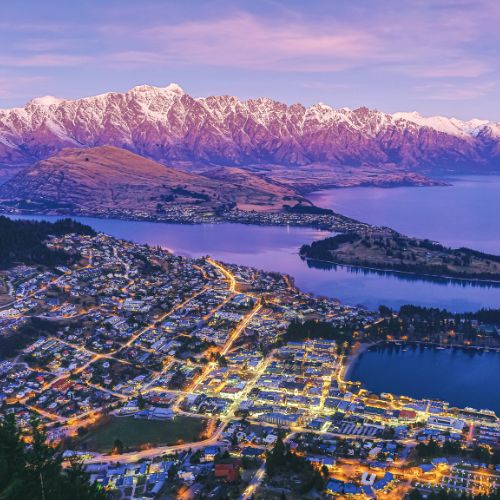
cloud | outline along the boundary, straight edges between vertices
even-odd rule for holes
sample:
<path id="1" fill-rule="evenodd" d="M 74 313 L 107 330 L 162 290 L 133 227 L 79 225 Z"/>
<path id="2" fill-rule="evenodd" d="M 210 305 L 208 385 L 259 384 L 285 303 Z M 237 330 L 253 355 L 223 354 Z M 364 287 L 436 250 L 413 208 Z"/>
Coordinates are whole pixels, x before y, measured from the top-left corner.
<path id="1" fill-rule="evenodd" d="M 365 31 L 347 28 L 329 29 L 325 26 L 320 27 L 292 22 L 271 23 L 242 11 L 230 17 L 221 19 L 189 21 L 172 25 L 156 26 L 143 29 L 140 35 L 149 48 L 141 51 L 119 51 L 112 55 L 110 59 L 125 63 L 129 60 L 132 64 L 143 63 L 169 62 L 183 65 L 192 64 L 211 66 L 280 71 L 336 71 L 351 67 L 358 62 L 375 55 L 377 48 L 377 40 Z"/>
<path id="2" fill-rule="evenodd" d="M 500 71 L 498 56 L 500 13 L 497 0 L 399 0 L 345 2 L 266 0 L 248 3 L 241 0 L 218 0 L 214 2 L 159 2 L 152 0 L 133 2 L 89 0 L 80 10 L 64 6 L 53 11 L 45 5 L 29 11 L 12 4 L 10 20 L 5 14 L 0 23 L 0 37 L 3 48 L 0 55 L 0 66 L 4 66 L 3 74 L 41 75 L 60 78 L 62 89 L 67 86 L 70 92 L 87 92 L 149 81 L 158 82 L 167 77 L 188 85 L 193 82 L 198 94 L 222 88 L 237 93 L 240 86 L 248 88 L 259 79 L 259 90 L 277 96 L 289 95 L 293 88 L 317 90 L 309 93 L 322 98 L 321 93 L 336 92 L 343 99 L 359 99 L 368 104 L 379 96 L 392 102 L 404 94 L 404 99 L 471 100 L 494 92 Z M 12 92 L 4 81 L 2 93 Z M 207 75 L 206 81 L 199 75 Z"/>
<path id="3" fill-rule="evenodd" d="M 442 62 L 438 61 L 434 64 L 432 64 L 417 66 L 402 67 L 403 71 L 412 76 L 423 78 L 476 78 L 484 75 L 492 71 L 494 67 L 493 65 L 485 61 L 478 61 L 464 59 L 454 62 Z"/>
<path id="4" fill-rule="evenodd" d="M 62 25 L 46 19 L 38 22 L 0 23 L 2 29 L 21 33 L 30 32 L 32 37 L 22 37 L 11 44 L 17 49 L 0 58 L 0 64 L 16 67 L 70 67 L 85 63 L 114 68 L 133 69 L 140 67 L 163 69 L 212 67 L 275 72 L 306 73 L 328 73 L 352 70 L 390 72 L 418 78 L 478 78 L 498 68 L 496 52 L 490 48 L 499 37 L 496 27 L 500 17 L 499 10 L 491 0 L 440 0 L 408 0 L 403 9 L 398 1 L 390 0 L 375 7 L 371 3 L 361 3 L 347 9 L 334 4 L 313 15 L 308 8 L 298 8 L 275 1 L 281 7 L 270 14 L 269 9 L 257 8 L 250 13 L 238 2 L 210 10 L 210 17 L 199 17 L 188 9 L 189 14 L 180 21 L 178 16 L 166 16 L 164 5 L 147 3 L 147 11 L 123 16 L 121 11 L 103 17 L 109 20 L 77 25 L 74 19 Z"/>
<path id="5" fill-rule="evenodd" d="M 408 2 L 406 9 L 379 8 L 374 10 L 372 5 L 349 19 L 325 13 L 323 18 L 307 16 L 306 10 L 289 12 L 290 8 L 274 19 L 241 10 L 208 19 L 190 19 L 179 22 L 153 22 L 134 27 L 118 24 L 99 27 L 99 32 L 113 40 L 123 40 L 123 46 L 104 56 L 104 61 L 131 67 L 154 65 L 186 67 L 217 67 L 278 72 L 334 72 L 356 69 L 394 72 L 413 77 L 432 78 L 480 77 L 498 67 L 496 55 L 488 57 L 488 50 L 474 46 L 498 38 L 495 25 L 482 11 L 472 8 L 468 2 L 444 2 L 437 9 L 434 2 Z"/>
<path id="6" fill-rule="evenodd" d="M 61 23 L 57 24 L 52 22 L 4 22 L 0 22 L 0 29 L 2 32 L 19 33 L 31 33 L 29 34 L 38 33 L 59 34 L 65 31 L 70 31 L 71 27 L 66 23 Z"/>
<path id="7" fill-rule="evenodd" d="M 40 37 L 24 38 L 14 44 L 16 49 L 29 52 L 39 52 L 68 51 L 69 48 L 76 48 L 82 44 L 82 40 L 62 36 L 57 38 L 48 38 Z"/>
<path id="8" fill-rule="evenodd" d="M 431 84 L 418 86 L 414 89 L 420 94 L 420 100 L 464 101 L 477 99 L 489 94 L 497 88 L 497 84 L 494 82 L 485 82 L 483 83 L 473 83 L 465 84 L 447 83 Z"/>
<path id="9" fill-rule="evenodd" d="M 25 96 L 27 90 L 32 90 L 32 87 L 40 84 L 46 82 L 46 78 L 42 76 L 4 76 L 0 75 L 0 99 L 13 99 Z"/>
<path id="10" fill-rule="evenodd" d="M 324 90 L 328 91 L 352 89 L 355 85 L 344 83 L 328 82 L 318 81 L 307 81 L 299 84 L 302 88 L 314 90 Z"/>
<path id="11" fill-rule="evenodd" d="M 92 57 L 86 55 L 51 53 L 41 53 L 39 54 L 33 54 L 14 56 L 0 56 L 0 66 L 23 68 L 35 67 L 42 68 L 76 66 L 91 61 Z"/>

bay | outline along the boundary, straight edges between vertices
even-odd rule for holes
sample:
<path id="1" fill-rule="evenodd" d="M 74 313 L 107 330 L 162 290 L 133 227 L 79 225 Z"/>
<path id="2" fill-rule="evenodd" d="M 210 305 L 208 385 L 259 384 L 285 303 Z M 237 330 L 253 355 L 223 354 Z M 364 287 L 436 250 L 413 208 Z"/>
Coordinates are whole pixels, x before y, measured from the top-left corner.
<path id="1" fill-rule="evenodd" d="M 390 344 L 372 348 L 362 353 L 355 362 L 349 375 L 350 380 L 361 382 L 363 387 L 375 393 L 387 392 L 397 395 L 404 395 L 416 398 L 430 398 L 448 401 L 451 405 L 463 408 L 488 409 L 500 414 L 500 400 L 498 396 L 498 376 L 500 364 L 500 353 L 472 349 L 450 348 L 442 350 L 411 344 L 403 348 Z"/>

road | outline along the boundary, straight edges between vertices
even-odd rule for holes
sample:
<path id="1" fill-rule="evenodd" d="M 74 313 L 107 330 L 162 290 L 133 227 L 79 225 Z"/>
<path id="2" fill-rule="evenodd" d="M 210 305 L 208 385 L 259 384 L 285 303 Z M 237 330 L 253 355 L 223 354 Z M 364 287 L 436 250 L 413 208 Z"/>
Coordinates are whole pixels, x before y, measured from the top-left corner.
<path id="1" fill-rule="evenodd" d="M 209 263 L 216 268 L 228 279 L 230 287 L 230 292 L 235 292 L 237 283 L 235 278 L 226 268 L 216 261 L 209 257 L 205 260 Z"/>
<path id="2" fill-rule="evenodd" d="M 179 445 L 158 447 L 116 456 L 116 461 L 125 462 L 134 462 L 143 458 L 152 458 L 160 455 L 182 451 L 190 449 L 194 450 L 208 446 L 222 444 L 219 440 L 226 425 L 229 419 L 225 419 L 219 426 L 211 437 L 205 440 L 193 443 L 188 443 Z M 221 350 L 221 354 L 227 354 L 235 342 L 255 315 L 261 310 L 262 306 L 258 298 L 256 303 L 252 310 L 240 321 L 231 333 L 227 341 Z M 224 267 L 217 262 L 211 259 L 206 259 L 209 263 L 221 271 L 228 281 L 230 290 L 234 294 L 237 284 L 235 277 Z M 99 454 L 85 461 L 88 463 L 94 463 L 114 461 L 115 457 L 109 455 Z M 195 297 L 206 290 L 204 288 L 174 308 L 163 316 L 159 321 L 161 321 L 175 311 L 182 307 Z M 194 389 L 203 379 L 212 367 L 213 363 L 210 363 L 205 369 L 194 386 L 190 390 Z M 143 333 L 153 326 L 149 325 L 136 335 L 127 344 L 129 345 Z M 179 400 L 189 390 L 179 393 Z M 178 400 L 173 407 L 177 409 Z M 232 406 L 232 415 L 236 408 Z"/>
<path id="3" fill-rule="evenodd" d="M 265 460 L 263 462 L 254 475 L 254 476 L 243 493 L 240 497 L 240 500 L 248 500 L 257 490 L 260 486 L 265 476 Z M 297 433 L 292 431 L 283 441 L 285 444 L 292 439 Z"/>

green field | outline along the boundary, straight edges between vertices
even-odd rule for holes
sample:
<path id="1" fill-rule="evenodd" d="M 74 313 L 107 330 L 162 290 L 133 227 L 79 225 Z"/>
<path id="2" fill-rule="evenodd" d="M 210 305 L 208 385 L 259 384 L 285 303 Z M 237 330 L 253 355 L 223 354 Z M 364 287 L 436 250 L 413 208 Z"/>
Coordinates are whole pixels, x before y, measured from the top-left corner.
<path id="1" fill-rule="evenodd" d="M 105 422 L 99 424 L 95 427 L 90 429 L 88 434 L 83 437 L 79 443 L 81 448 L 89 451 L 104 452 L 110 452 L 116 439 L 122 442 L 125 450 L 133 450 L 146 445 L 154 446 L 175 444 L 181 441 L 186 442 L 191 442 L 199 440 L 199 436 L 203 428 L 204 420 L 200 418 L 177 416 L 174 420 L 164 421 L 135 419 L 131 417 L 111 417 Z"/>

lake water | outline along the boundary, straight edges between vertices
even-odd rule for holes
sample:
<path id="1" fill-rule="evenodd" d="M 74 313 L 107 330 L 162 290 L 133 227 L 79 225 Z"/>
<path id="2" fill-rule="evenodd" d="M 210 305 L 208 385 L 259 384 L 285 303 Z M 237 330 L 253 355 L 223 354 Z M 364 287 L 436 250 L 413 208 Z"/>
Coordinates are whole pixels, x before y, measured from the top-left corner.
<path id="1" fill-rule="evenodd" d="M 340 189 L 331 189 L 314 193 L 308 197 L 320 206 L 332 209 L 345 215 L 376 225 L 385 225 L 408 235 L 435 240 L 452 247 L 464 246 L 500 255 L 500 176 L 464 176 L 445 180 L 453 186 L 435 187 L 405 187 L 387 188 L 363 187 Z"/>
<path id="2" fill-rule="evenodd" d="M 349 380 L 360 381 L 365 388 L 375 393 L 388 392 L 398 395 L 404 395 L 416 398 L 433 398 L 448 401 L 453 406 L 493 410 L 500 416 L 500 398 L 498 398 L 498 376 L 500 364 L 500 353 L 468 349 L 451 349 L 440 350 L 430 347 L 411 345 L 404 348 L 392 345 L 385 345 L 370 349 L 361 354 L 355 363 L 349 376 Z"/>
<path id="3" fill-rule="evenodd" d="M 431 280 L 397 274 L 380 274 L 339 266 L 333 270 L 311 268 L 298 257 L 298 250 L 302 244 L 326 237 L 329 233 L 303 228 L 271 227 L 223 224 L 184 225 L 87 218 L 77 219 L 113 236 L 151 245 L 159 245 L 181 254 L 195 257 L 209 254 L 219 260 L 290 274 L 304 291 L 339 299 L 348 304 L 363 304 L 372 309 L 384 304 L 395 308 L 408 303 L 445 308 L 454 311 L 472 311 L 485 307 L 500 307 L 500 287 L 474 285 L 463 281 Z M 387 225 L 407 234 L 435 239 L 451 246 L 468 246 L 500 254 L 500 177 L 468 177 L 459 179 L 450 187 L 380 189 L 376 188 L 360 188 L 324 191 L 313 195 L 316 204 L 330 207 L 339 212 L 377 225 Z M 487 406 L 500 413 L 500 404 L 495 389 L 500 363 L 500 354 L 457 350 L 409 349 L 405 352 L 387 348 L 364 353 L 354 367 L 350 378 L 362 381 L 368 389 L 378 392 L 392 392 L 417 397 L 433 397 L 445 399 L 456 405 L 482 407 Z"/>
<path id="4" fill-rule="evenodd" d="M 483 307 L 500 307 L 500 286 L 478 285 L 463 281 L 431 280 L 401 274 L 377 273 L 341 266 L 333 270 L 312 268 L 298 256 L 298 250 L 302 244 L 326 237 L 330 233 L 305 228 L 252 226 L 237 224 L 217 224 L 187 225 L 89 218 L 77 218 L 82 222 L 113 236 L 151 245 L 160 245 L 180 254 L 197 257 L 209 254 L 218 260 L 289 274 L 303 291 L 339 299 L 344 303 L 354 305 L 362 304 L 373 310 L 382 304 L 395 308 L 407 303 L 445 308 L 454 311 L 474 311 Z"/>

